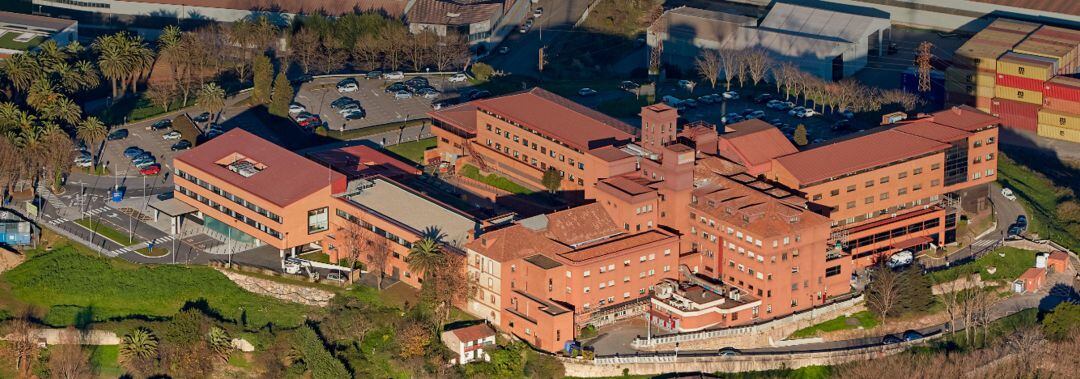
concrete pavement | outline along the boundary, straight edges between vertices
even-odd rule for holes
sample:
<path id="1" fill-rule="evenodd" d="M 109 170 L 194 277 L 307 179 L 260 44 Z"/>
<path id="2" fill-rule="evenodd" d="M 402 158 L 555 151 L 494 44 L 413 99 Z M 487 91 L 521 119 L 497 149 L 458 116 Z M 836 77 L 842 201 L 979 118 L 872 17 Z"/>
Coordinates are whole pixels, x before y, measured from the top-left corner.
<path id="1" fill-rule="evenodd" d="M 573 33 L 571 29 L 594 0 L 560 0 L 558 1 L 542 1 L 539 5 L 544 8 L 544 15 L 534 21 L 534 26 L 528 33 L 524 34 L 513 32 L 502 42 L 502 46 L 507 46 L 511 48 L 508 54 L 502 54 L 494 53 L 485 60 L 496 69 L 508 73 L 535 77 L 539 76 L 538 66 L 539 50 L 540 46 L 551 46 L 560 39 L 565 38 Z"/>
<path id="2" fill-rule="evenodd" d="M 990 231 L 985 233 L 967 246 L 951 253 L 944 257 L 936 258 L 926 255 L 919 255 L 919 261 L 926 269 L 932 269 L 944 266 L 949 266 L 959 261 L 964 261 L 987 250 L 995 247 L 1001 243 L 1005 237 L 1008 229 L 1016 220 L 1019 215 L 1027 215 L 1020 203 L 1006 199 L 1001 193 L 1001 186 L 995 182 L 990 184 L 990 199 L 994 208 L 995 225 Z"/>

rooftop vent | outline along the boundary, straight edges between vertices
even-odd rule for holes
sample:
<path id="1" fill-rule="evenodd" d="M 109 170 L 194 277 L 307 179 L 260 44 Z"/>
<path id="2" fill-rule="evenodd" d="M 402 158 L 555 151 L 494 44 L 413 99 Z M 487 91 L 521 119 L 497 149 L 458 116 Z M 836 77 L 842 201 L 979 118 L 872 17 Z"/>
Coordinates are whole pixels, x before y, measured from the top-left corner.
<path id="1" fill-rule="evenodd" d="M 245 177 L 251 177 L 260 172 L 262 170 L 257 167 L 254 163 L 246 160 L 238 160 L 228 165 L 229 170 L 237 173 Z"/>

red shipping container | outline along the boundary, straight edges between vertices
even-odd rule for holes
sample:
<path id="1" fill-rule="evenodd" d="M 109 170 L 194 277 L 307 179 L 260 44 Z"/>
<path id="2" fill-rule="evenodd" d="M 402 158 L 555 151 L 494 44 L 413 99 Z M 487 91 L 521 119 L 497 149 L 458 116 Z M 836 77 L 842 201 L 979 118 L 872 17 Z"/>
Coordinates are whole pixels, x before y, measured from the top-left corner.
<path id="1" fill-rule="evenodd" d="M 1064 112 L 1080 114 L 1080 102 L 1076 101 L 1073 101 L 1057 98 L 1044 97 L 1044 107 L 1050 109 Z"/>
<path id="2" fill-rule="evenodd" d="M 988 97 L 975 97 L 975 107 L 979 109 L 990 109 L 992 106 L 992 98 Z"/>
<path id="3" fill-rule="evenodd" d="M 1058 76 L 1051 79 L 1044 84 L 1044 91 L 1045 97 L 1049 97 L 1057 99 L 1062 99 L 1080 103 L 1080 79 Z"/>
<path id="4" fill-rule="evenodd" d="M 997 98 L 991 100 L 991 114 L 1000 118 L 1003 126 L 1033 131 L 1037 131 L 1039 104 L 1033 104 Z"/>
<path id="5" fill-rule="evenodd" d="M 999 86 L 1002 86 L 1021 89 L 1031 91 L 1036 91 L 1043 92 L 1044 88 L 1043 82 L 1041 80 L 1010 75 L 997 74 L 995 84 Z"/>

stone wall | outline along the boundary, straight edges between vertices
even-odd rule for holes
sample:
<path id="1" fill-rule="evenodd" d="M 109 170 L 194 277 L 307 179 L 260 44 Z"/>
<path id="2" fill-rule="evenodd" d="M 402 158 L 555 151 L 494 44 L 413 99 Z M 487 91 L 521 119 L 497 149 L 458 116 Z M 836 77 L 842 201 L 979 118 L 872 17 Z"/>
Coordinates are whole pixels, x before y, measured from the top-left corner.
<path id="1" fill-rule="evenodd" d="M 228 278 L 239 286 L 247 291 L 291 302 L 314 306 L 324 307 L 328 305 L 331 298 L 335 296 L 333 292 L 307 286 L 283 283 L 265 279 L 253 277 L 230 271 L 218 269 Z"/>

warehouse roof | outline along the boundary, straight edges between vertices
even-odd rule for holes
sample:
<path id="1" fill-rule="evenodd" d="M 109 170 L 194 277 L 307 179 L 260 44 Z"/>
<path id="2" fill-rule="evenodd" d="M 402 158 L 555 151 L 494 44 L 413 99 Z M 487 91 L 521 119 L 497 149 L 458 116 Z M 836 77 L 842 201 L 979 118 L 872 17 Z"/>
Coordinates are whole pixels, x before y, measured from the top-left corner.
<path id="1" fill-rule="evenodd" d="M 322 13 L 337 15 L 352 13 L 358 10 L 363 11 L 381 11 L 391 16 L 402 16 L 408 1 L 404 0 L 140 0 L 140 2 L 176 5 L 257 11 L 262 10 L 273 10 L 288 13 Z"/>
<path id="2" fill-rule="evenodd" d="M 882 17 L 877 17 L 868 12 L 852 13 L 829 9 L 785 3 L 776 3 L 759 25 L 763 28 L 774 29 L 803 34 L 808 36 L 833 37 L 844 41 L 853 42 L 861 41 L 878 30 L 890 28 L 890 20 L 887 13 Z M 861 9 L 852 6 L 848 9 Z"/>
<path id="3" fill-rule="evenodd" d="M 407 18 L 410 23 L 434 24 L 443 25 L 465 25 L 488 20 L 503 12 L 503 2 L 498 0 L 416 0 L 413 6 L 408 9 Z"/>

